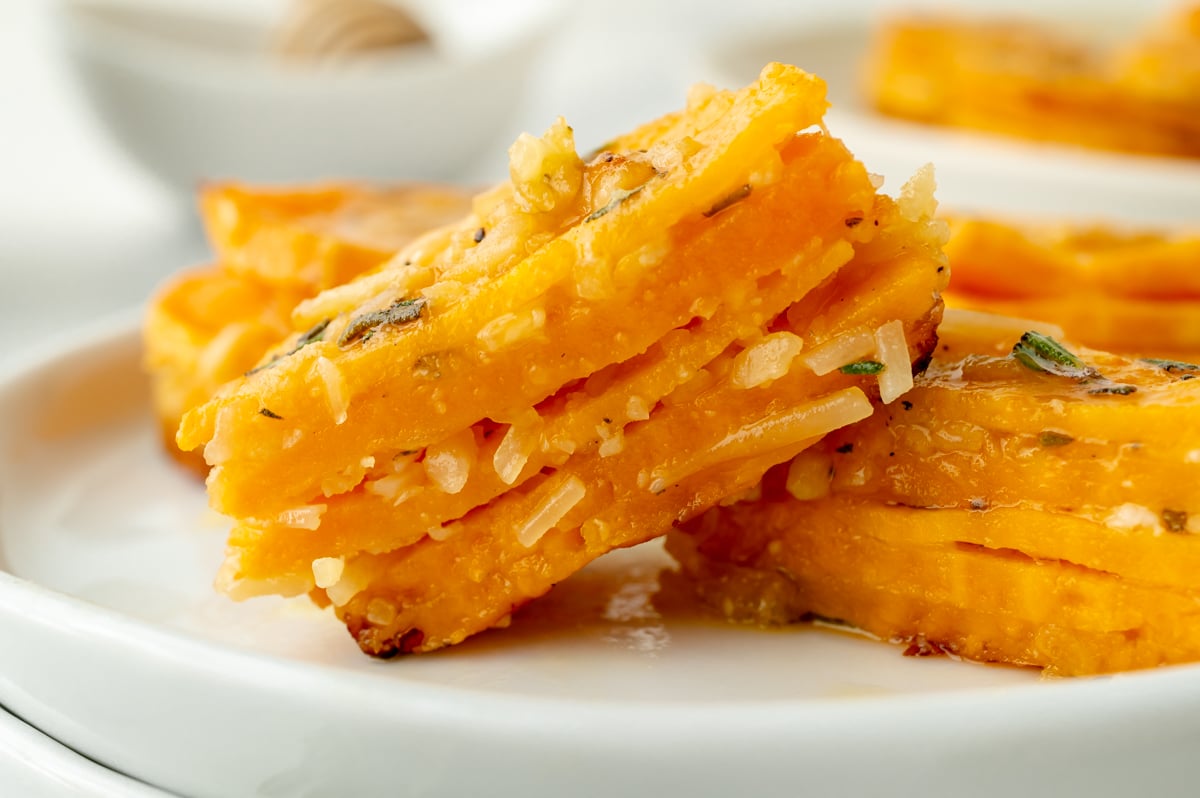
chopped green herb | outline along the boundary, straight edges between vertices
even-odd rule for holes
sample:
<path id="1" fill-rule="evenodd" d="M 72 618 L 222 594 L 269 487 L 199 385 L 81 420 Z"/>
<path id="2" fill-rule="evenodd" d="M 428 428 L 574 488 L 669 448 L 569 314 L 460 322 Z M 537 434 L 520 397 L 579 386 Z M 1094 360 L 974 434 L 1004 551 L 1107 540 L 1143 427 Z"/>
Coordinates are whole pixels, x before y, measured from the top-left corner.
<path id="1" fill-rule="evenodd" d="M 268 408 L 264 407 L 259 409 L 259 414 L 271 419 L 278 420 L 282 420 L 283 417 L 275 413 Z"/>
<path id="2" fill-rule="evenodd" d="M 1133 385 L 1113 382 L 1101 377 L 1099 383 L 1088 389 L 1089 394 L 1097 395 L 1102 394 L 1123 395 L 1127 395 L 1137 392 L 1137 387 Z"/>
<path id="3" fill-rule="evenodd" d="M 1040 433 L 1039 440 L 1040 444 L 1044 447 L 1052 447 L 1063 446 L 1074 442 L 1075 439 L 1070 435 L 1050 430 L 1046 430 Z"/>
<path id="4" fill-rule="evenodd" d="M 1161 368 L 1169 373 L 1188 372 L 1200 371 L 1200 365 L 1193 364 L 1179 361 L 1164 359 L 1145 358 L 1141 361 Z"/>
<path id="5" fill-rule="evenodd" d="M 1023 365 L 1029 369 L 1076 380 L 1081 384 L 1089 384 L 1088 393 L 1095 395 L 1128 395 L 1137 391 L 1137 386 L 1113 382 L 1102 375 L 1095 368 L 1084 363 L 1061 344 L 1052 338 L 1033 331 L 1025 333 L 1013 348 L 1012 355 Z"/>
<path id="6" fill-rule="evenodd" d="M 393 326 L 409 323 L 420 318 L 428 302 L 423 298 L 398 300 L 386 309 L 365 313 L 353 318 L 338 340 L 338 345 L 344 347 L 361 339 L 366 339 L 382 326 Z"/>
<path id="7" fill-rule="evenodd" d="M 314 325 L 299 338 L 295 346 L 289 354 L 293 353 L 303 347 L 322 339 L 323 335 L 331 320 L 325 319 Z"/>
<path id="8" fill-rule="evenodd" d="M 1187 532 L 1188 519 L 1188 515 L 1186 511 L 1168 509 L 1164 509 L 1161 514 L 1161 517 L 1165 528 L 1170 532 L 1179 533 Z"/>
<path id="9" fill-rule="evenodd" d="M 1060 343 L 1050 337 L 1034 331 L 1027 331 L 1013 348 L 1012 355 L 1023 365 L 1032 370 L 1080 380 L 1090 379 L 1099 375 L 1094 368 L 1086 365 Z"/>
<path id="10" fill-rule="evenodd" d="M 712 216 L 746 198 L 751 194 L 752 189 L 751 185 L 747 183 L 740 186 L 728 195 L 719 200 L 707 211 L 702 214 L 707 218 Z"/>
<path id="11" fill-rule="evenodd" d="M 270 359 L 260 365 L 256 366 L 245 372 L 244 376 L 248 376 L 264 370 L 273 366 L 284 357 L 286 353 L 272 355 Z"/>
<path id="12" fill-rule="evenodd" d="M 293 354 L 308 345 L 322 339 L 325 331 L 331 319 L 325 319 L 314 325 L 299 337 L 293 347 L 285 352 L 273 355 L 268 361 L 245 372 L 245 377 L 273 366 L 282 359 Z"/>
<path id="13" fill-rule="evenodd" d="M 602 207 L 593 211 L 583 219 L 584 223 L 590 222 L 603 216 L 616 208 L 629 198 L 634 196 L 647 187 L 648 182 L 632 189 L 614 192 L 608 203 Z"/>
<path id="14" fill-rule="evenodd" d="M 839 370 L 844 374 L 853 375 L 871 375 L 880 373 L 884 370 L 884 366 L 881 362 L 870 360 L 861 360 L 841 366 Z"/>

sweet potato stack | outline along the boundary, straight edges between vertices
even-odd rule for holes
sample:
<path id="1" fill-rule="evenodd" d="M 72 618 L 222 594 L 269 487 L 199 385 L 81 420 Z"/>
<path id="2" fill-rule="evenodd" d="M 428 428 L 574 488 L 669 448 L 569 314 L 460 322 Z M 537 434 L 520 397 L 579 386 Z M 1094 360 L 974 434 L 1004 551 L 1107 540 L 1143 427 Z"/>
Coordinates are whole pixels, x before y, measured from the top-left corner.
<path id="1" fill-rule="evenodd" d="M 177 449 L 174 436 L 184 412 L 210 399 L 219 387 L 253 367 L 265 351 L 291 334 L 291 311 L 303 300 L 377 266 L 429 228 L 456 220 L 469 210 L 469 195 L 448 187 L 417 185 L 383 189 L 337 184 L 302 190 L 252 189 L 234 184 L 215 184 L 202 189 L 199 208 L 218 263 L 184 271 L 163 285 L 150 300 L 144 322 L 145 360 L 151 379 L 152 399 L 169 453 L 204 474 L 208 469 L 200 457 Z"/>
<path id="2" fill-rule="evenodd" d="M 904 399 L 870 418 L 839 431 L 766 476 L 755 499 L 713 509 L 669 537 L 668 545 L 706 595 L 732 618 L 777 623 L 812 615 L 839 620 L 882 638 L 910 643 L 916 653 L 943 651 L 970 659 L 1039 666 L 1060 676 L 1108 672 L 1200 659 L 1200 593 L 1195 576 L 1200 565 L 1200 382 L 1200 367 L 1172 361 L 1146 361 L 1061 345 L 1053 338 L 1001 317 L 951 310 L 939 332 L 941 343 L 930 367 Z"/>
<path id="3" fill-rule="evenodd" d="M 1126 231 L 1096 226 L 1028 225 L 966 217 L 950 219 L 951 236 L 945 248 L 954 277 L 946 297 L 947 305 L 1051 322 L 1061 327 L 1072 341 L 1109 352 L 1188 360 L 1200 356 L 1200 231 Z"/>
<path id="4" fill-rule="evenodd" d="M 211 502 L 236 520 L 219 585 L 235 596 L 306 593 L 332 604 L 365 652 L 382 656 L 435 649 L 507 620 L 511 611 L 612 548 L 640 543 L 757 482 L 770 465 L 789 459 L 826 433 L 872 413 L 868 392 L 890 402 L 911 385 L 912 363 L 926 360 L 941 311 L 944 224 L 932 220 L 931 179 L 920 175 L 895 202 L 876 193 L 873 177 L 819 126 L 825 107 L 823 83 L 792 67 L 774 64 L 740 93 L 697 91 L 686 108 L 612 142 L 586 163 L 576 155 L 570 129 L 560 122 L 540 138 L 522 137 L 511 150 L 511 181 L 477 198 L 471 215 L 394 258 L 386 267 L 302 303 L 292 316 L 298 332 L 250 372 L 186 415 L 177 438 L 184 449 L 205 446 Z"/>
<path id="5" fill-rule="evenodd" d="M 1142 38 L 1110 52 L 1060 32 L 1049 25 L 1009 19 L 982 20 L 925 14 L 894 19 L 881 28 L 867 60 L 867 99 L 883 113 L 929 123 L 980 129 L 1027 138 L 1065 142 L 1103 149 L 1200 158 L 1200 16 L 1200 5 L 1174 13 Z"/>

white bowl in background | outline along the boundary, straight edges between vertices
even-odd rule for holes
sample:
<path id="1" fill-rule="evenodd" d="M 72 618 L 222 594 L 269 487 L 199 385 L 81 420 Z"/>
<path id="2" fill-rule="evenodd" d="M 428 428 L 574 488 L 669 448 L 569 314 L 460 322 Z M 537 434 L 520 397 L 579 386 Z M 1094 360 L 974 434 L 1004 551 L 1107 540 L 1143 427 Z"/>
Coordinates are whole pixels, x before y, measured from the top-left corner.
<path id="1" fill-rule="evenodd" d="M 337 64 L 285 63 L 269 53 L 270 19 L 226 8 L 218 14 L 212 6 L 132 0 L 65 0 L 57 7 L 57 25 L 86 97 L 118 145 L 138 164 L 172 189 L 190 194 L 200 181 L 227 177 L 260 182 L 310 181 L 337 177 L 385 179 L 448 180 L 459 178 L 486 149 L 508 146 L 500 140 L 518 110 L 527 79 L 564 6 L 559 0 L 507 0 L 499 11 L 484 0 L 461 0 L 449 11 L 432 1 L 413 8 L 432 35 L 430 43 L 374 54 Z"/>

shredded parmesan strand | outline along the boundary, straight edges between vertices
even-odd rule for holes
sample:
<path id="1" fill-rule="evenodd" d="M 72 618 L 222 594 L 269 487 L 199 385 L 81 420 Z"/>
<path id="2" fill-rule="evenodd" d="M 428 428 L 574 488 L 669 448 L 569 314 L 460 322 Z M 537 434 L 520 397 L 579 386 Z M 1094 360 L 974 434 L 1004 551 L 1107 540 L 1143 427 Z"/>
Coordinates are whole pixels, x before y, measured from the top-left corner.
<path id="1" fill-rule="evenodd" d="M 327 504 L 314 504 L 281 511 L 275 520 L 278 524 L 292 528 L 314 530 L 319 528 L 322 516 L 327 508 Z"/>
<path id="2" fill-rule="evenodd" d="M 708 467 L 727 461 L 754 456 L 809 440 L 815 440 L 833 431 L 870 416 L 872 412 L 872 404 L 858 387 L 850 387 L 805 404 L 791 407 L 733 431 L 697 458 L 674 466 L 668 470 L 656 471 L 647 486 L 650 491 L 656 493 Z"/>
<path id="3" fill-rule="evenodd" d="M 645 400 L 639 396 L 634 395 L 628 397 L 626 404 L 626 416 L 629 421 L 638 421 L 647 420 L 650 416 L 649 409 Z"/>
<path id="4" fill-rule="evenodd" d="M 518 312 L 505 313 L 491 320 L 479 330 L 477 337 L 483 347 L 488 351 L 493 352 L 512 345 L 522 340 L 536 335 L 544 328 L 546 315 L 544 308 L 537 307 Z"/>
<path id="5" fill-rule="evenodd" d="M 401 460 L 395 463 L 395 473 L 364 483 L 364 488 L 367 492 L 390 501 L 395 505 L 399 505 L 423 490 L 426 485 L 427 474 L 422 465 L 408 460 Z"/>
<path id="6" fill-rule="evenodd" d="M 766 335 L 758 342 L 738 353 L 734 359 L 730 382 L 736 388 L 747 389 L 768 383 L 786 375 L 794 358 L 800 353 L 803 343 L 799 336 L 786 330 Z"/>
<path id="7" fill-rule="evenodd" d="M 372 624 L 378 626 L 388 626 L 394 621 L 397 615 L 397 610 L 396 606 L 386 599 L 375 597 L 370 600 L 367 605 L 366 616 L 368 621 Z"/>
<path id="8" fill-rule="evenodd" d="M 874 355 L 876 348 L 876 340 L 870 330 L 858 329 L 837 336 L 805 353 L 799 355 L 799 359 L 818 376 L 829 373 L 849 363 Z"/>
<path id="9" fill-rule="evenodd" d="M 341 425 L 348 419 L 349 393 L 345 378 L 341 371 L 329 358 L 322 356 L 317 358 L 314 365 L 317 375 L 324 384 L 328 405 L 335 424 Z"/>
<path id="10" fill-rule="evenodd" d="M 832 464 L 829 454 L 817 446 L 803 451 L 789 463 L 785 483 L 787 491 L 797 500 L 804 501 L 822 498 L 830 494 L 832 473 Z"/>
<path id="11" fill-rule="evenodd" d="M 345 566 L 338 581 L 326 588 L 326 595 L 334 606 L 341 607 L 345 605 L 366 587 L 365 577 L 360 573 L 355 573 L 355 569 Z"/>
<path id="12" fill-rule="evenodd" d="M 1145 528 L 1156 530 L 1160 528 L 1159 518 L 1153 511 L 1144 506 L 1132 503 L 1124 503 L 1114 509 L 1104 521 L 1105 525 L 1114 529 L 1128 530 L 1140 528 Z"/>
<path id="13" fill-rule="evenodd" d="M 895 319 L 879 327 L 875 334 L 878 358 L 885 368 L 880 372 L 878 381 L 881 401 L 888 405 L 913 387 L 912 368 L 902 322 Z"/>
<path id="14" fill-rule="evenodd" d="M 217 411 L 214 422 L 214 434 L 204 448 L 204 460 L 210 466 L 217 467 L 229 460 L 232 455 L 233 449 L 231 427 L 232 419 L 235 414 L 234 408 L 230 405 L 226 405 Z"/>
<path id="15" fill-rule="evenodd" d="M 345 565 L 345 557 L 324 557 L 313 560 L 311 565 L 316 587 L 324 589 L 330 588 L 341 579 Z"/>
<path id="16" fill-rule="evenodd" d="M 424 469 L 431 483 L 447 494 L 456 494 L 462 491 L 468 480 L 471 468 L 476 459 L 477 449 L 473 430 L 469 427 L 443 441 L 428 447 L 423 462 Z"/>
<path id="17" fill-rule="evenodd" d="M 598 449 L 598 453 L 601 458 L 604 458 L 618 454 L 624 449 L 624 431 L 621 429 L 616 429 L 604 438 Z"/>
<path id="18" fill-rule="evenodd" d="M 493 458 L 493 465 L 497 474 L 505 484 L 511 485 L 516 481 L 532 453 L 539 447 L 542 435 L 543 421 L 531 408 L 521 419 L 511 425 L 495 451 Z"/>
<path id="19" fill-rule="evenodd" d="M 565 515 L 583 499 L 586 494 L 586 487 L 578 477 L 572 475 L 563 481 L 561 485 L 538 505 L 518 530 L 517 539 L 524 547 L 531 547 L 562 519 Z"/>

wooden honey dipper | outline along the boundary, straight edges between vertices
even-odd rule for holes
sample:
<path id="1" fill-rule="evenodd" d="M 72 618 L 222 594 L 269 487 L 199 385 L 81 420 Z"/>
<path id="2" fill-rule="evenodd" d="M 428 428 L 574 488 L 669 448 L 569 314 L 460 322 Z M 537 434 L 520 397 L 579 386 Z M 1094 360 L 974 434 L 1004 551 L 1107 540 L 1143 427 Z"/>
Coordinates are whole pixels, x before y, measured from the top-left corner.
<path id="1" fill-rule="evenodd" d="M 300 60 L 337 60 L 363 53 L 409 45 L 428 40 L 427 34 L 404 9 L 381 0 L 292 0 L 274 42 L 274 50 L 284 58 Z"/>

